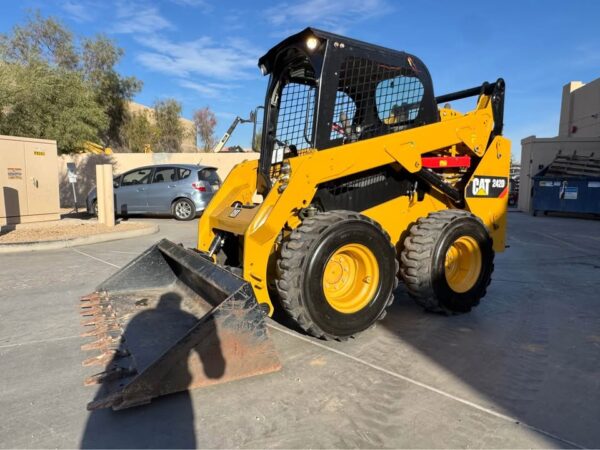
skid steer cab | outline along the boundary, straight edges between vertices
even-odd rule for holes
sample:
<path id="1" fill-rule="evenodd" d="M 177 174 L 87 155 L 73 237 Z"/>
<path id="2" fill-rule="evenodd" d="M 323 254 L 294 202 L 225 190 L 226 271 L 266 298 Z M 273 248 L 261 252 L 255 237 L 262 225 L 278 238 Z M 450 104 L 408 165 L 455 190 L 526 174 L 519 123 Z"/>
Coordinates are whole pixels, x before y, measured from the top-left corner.
<path id="1" fill-rule="evenodd" d="M 344 340 L 365 330 L 385 315 L 394 298 L 394 290 L 400 279 L 414 300 L 428 310 L 449 314 L 468 312 L 480 302 L 491 279 L 495 251 L 504 251 L 511 142 L 503 138 L 504 80 L 436 97 L 428 70 L 416 56 L 309 28 L 280 42 L 259 60 L 260 72 L 269 76 L 259 161 L 246 161 L 235 166 L 199 220 L 197 249 L 185 249 L 165 240 L 150 248 L 82 301 L 86 322 L 97 341 L 86 346 L 101 351 L 86 363 L 106 366 L 87 382 L 103 384 L 90 408 L 121 408 L 149 402 L 153 397 L 180 390 L 277 370 L 280 366 L 264 320 L 278 308 L 307 333 L 318 338 Z M 474 108 L 466 113 L 454 110 L 448 102 L 473 97 Z"/>

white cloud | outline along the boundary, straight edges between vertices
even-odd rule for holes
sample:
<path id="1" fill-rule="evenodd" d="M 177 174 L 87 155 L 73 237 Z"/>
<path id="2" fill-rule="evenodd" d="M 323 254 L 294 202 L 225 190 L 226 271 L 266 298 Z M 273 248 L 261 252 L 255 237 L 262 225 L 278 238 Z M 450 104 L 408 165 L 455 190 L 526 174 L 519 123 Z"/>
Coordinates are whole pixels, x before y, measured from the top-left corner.
<path id="1" fill-rule="evenodd" d="M 171 2 L 182 6 L 194 7 L 196 8 L 200 7 L 212 10 L 212 6 L 208 1 L 204 0 L 171 0 Z"/>
<path id="2" fill-rule="evenodd" d="M 183 79 L 178 82 L 180 86 L 185 88 L 190 89 L 200 94 L 204 97 L 214 98 L 221 97 L 225 94 L 231 89 L 237 87 L 236 85 L 217 83 L 205 82 L 199 83 L 190 81 L 190 80 Z"/>
<path id="3" fill-rule="evenodd" d="M 89 8 L 80 2 L 75 2 L 70 0 L 65 2 L 61 5 L 62 9 L 74 20 L 81 23 L 91 21 L 92 17 Z"/>
<path id="4" fill-rule="evenodd" d="M 301 2 L 276 4 L 265 11 L 266 18 L 273 25 L 279 27 L 285 26 L 287 30 L 295 26 L 299 27 L 313 26 L 323 28 L 335 32 L 342 33 L 346 31 L 349 26 L 368 19 L 388 13 L 392 9 L 385 0 L 308 0 Z"/>
<path id="5" fill-rule="evenodd" d="M 192 76 L 200 76 L 223 80 L 231 80 L 249 78 L 253 70 L 258 75 L 256 63 L 259 52 L 245 41 L 238 39 L 227 39 L 217 43 L 208 37 L 202 37 L 191 41 L 175 42 L 160 36 L 143 36 L 136 39 L 138 43 L 148 48 L 148 51 L 140 53 L 137 57 L 138 61 L 146 67 L 155 71 L 186 78 Z"/>
<path id="6" fill-rule="evenodd" d="M 172 29 L 173 25 L 164 17 L 160 13 L 157 7 L 143 4 L 118 2 L 116 6 L 116 23 L 112 30 L 114 33 L 131 34 L 150 34 L 167 29 Z"/>

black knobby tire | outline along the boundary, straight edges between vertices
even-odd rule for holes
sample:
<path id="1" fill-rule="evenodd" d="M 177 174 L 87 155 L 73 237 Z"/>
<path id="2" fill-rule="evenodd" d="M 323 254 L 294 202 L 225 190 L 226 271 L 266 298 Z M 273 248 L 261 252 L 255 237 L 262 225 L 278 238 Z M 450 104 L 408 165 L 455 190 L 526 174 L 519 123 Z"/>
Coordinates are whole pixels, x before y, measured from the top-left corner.
<path id="1" fill-rule="evenodd" d="M 185 221 L 195 219 L 196 211 L 194 203 L 190 200 L 186 198 L 179 198 L 173 202 L 172 207 L 172 211 L 173 217 L 177 220 Z M 187 211 L 187 215 L 182 213 L 184 210 Z"/>
<path id="2" fill-rule="evenodd" d="M 385 310 L 393 301 L 393 292 L 397 285 L 398 263 L 395 250 L 388 235 L 376 222 L 358 213 L 347 211 L 329 211 L 306 219 L 283 241 L 276 267 L 275 289 L 283 309 L 304 331 L 318 338 L 343 340 L 356 335 L 370 327 L 378 320 L 385 316 Z M 348 244 L 359 244 L 368 248 L 377 259 L 379 270 L 378 284 L 372 299 L 361 309 L 352 313 L 343 313 L 335 309 L 328 303 L 323 290 L 323 271 L 330 257 L 340 248 Z"/>
<path id="3" fill-rule="evenodd" d="M 425 218 L 420 218 L 411 228 L 403 243 L 403 249 L 400 256 L 401 262 L 400 274 L 412 298 L 427 310 L 446 314 L 465 313 L 477 306 L 486 293 L 494 266 L 494 252 L 491 238 L 484 224 L 479 218 L 467 211 L 459 210 L 442 210 L 430 214 Z M 467 236 L 477 242 L 481 255 L 481 269 L 477 278 L 472 287 L 464 292 L 457 292 L 451 288 L 446 278 L 445 269 L 446 253 L 455 241 L 463 236 Z"/>

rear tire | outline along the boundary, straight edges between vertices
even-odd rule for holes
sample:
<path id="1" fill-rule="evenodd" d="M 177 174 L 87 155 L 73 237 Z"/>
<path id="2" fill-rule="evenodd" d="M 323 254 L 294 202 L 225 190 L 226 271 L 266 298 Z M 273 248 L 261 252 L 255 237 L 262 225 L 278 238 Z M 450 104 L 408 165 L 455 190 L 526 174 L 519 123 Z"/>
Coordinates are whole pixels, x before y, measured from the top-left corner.
<path id="1" fill-rule="evenodd" d="M 393 302 L 393 291 L 397 285 L 398 264 L 395 250 L 386 232 L 374 221 L 357 213 L 346 211 L 329 211 L 304 220 L 283 243 L 277 264 L 275 286 L 282 308 L 304 331 L 318 338 L 344 340 L 365 330 L 385 316 L 385 309 Z"/>
<path id="2" fill-rule="evenodd" d="M 186 198 L 179 198 L 173 202 L 172 207 L 172 211 L 173 217 L 177 220 L 186 221 L 194 219 L 196 212 L 194 203 L 190 200 Z"/>
<path id="3" fill-rule="evenodd" d="M 411 228 L 403 243 L 400 274 L 412 298 L 427 310 L 447 314 L 468 312 L 479 303 L 486 293 L 486 289 L 490 282 L 493 269 L 494 254 L 491 237 L 482 221 L 477 217 L 467 211 L 459 210 L 444 210 L 431 213 L 425 218 L 420 218 Z"/>

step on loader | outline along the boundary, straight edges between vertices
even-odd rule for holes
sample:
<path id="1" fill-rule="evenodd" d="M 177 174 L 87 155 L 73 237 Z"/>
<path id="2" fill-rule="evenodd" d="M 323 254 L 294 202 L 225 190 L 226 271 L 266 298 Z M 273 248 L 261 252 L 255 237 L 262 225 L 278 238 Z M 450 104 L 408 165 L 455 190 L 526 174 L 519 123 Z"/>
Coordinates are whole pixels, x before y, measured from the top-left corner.
<path id="1" fill-rule="evenodd" d="M 401 279 L 411 297 L 425 309 L 444 314 L 466 313 L 479 304 L 490 282 L 495 252 L 504 251 L 510 153 L 510 142 L 502 136 L 505 85 L 503 80 L 436 97 L 428 70 L 416 56 L 310 28 L 281 41 L 258 61 L 262 75 L 269 75 L 259 159 L 236 165 L 199 219 L 197 249 L 186 249 L 167 240 L 161 240 L 81 300 L 86 336 L 95 338 L 83 348 L 97 352 L 83 364 L 103 367 L 85 383 L 101 385 L 89 409 L 108 407 L 119 409 L 147 403 L 157 396 L 279 370 L 281 366 L 265 321 L 278 308 L 300 328 L 315 338 L 345 340 L 366 330 L 385 315 L 394 298 L 394 290 Z M 454 110 L 448 102 L 475 97 L 475 109 L 465 113 Z"/>

